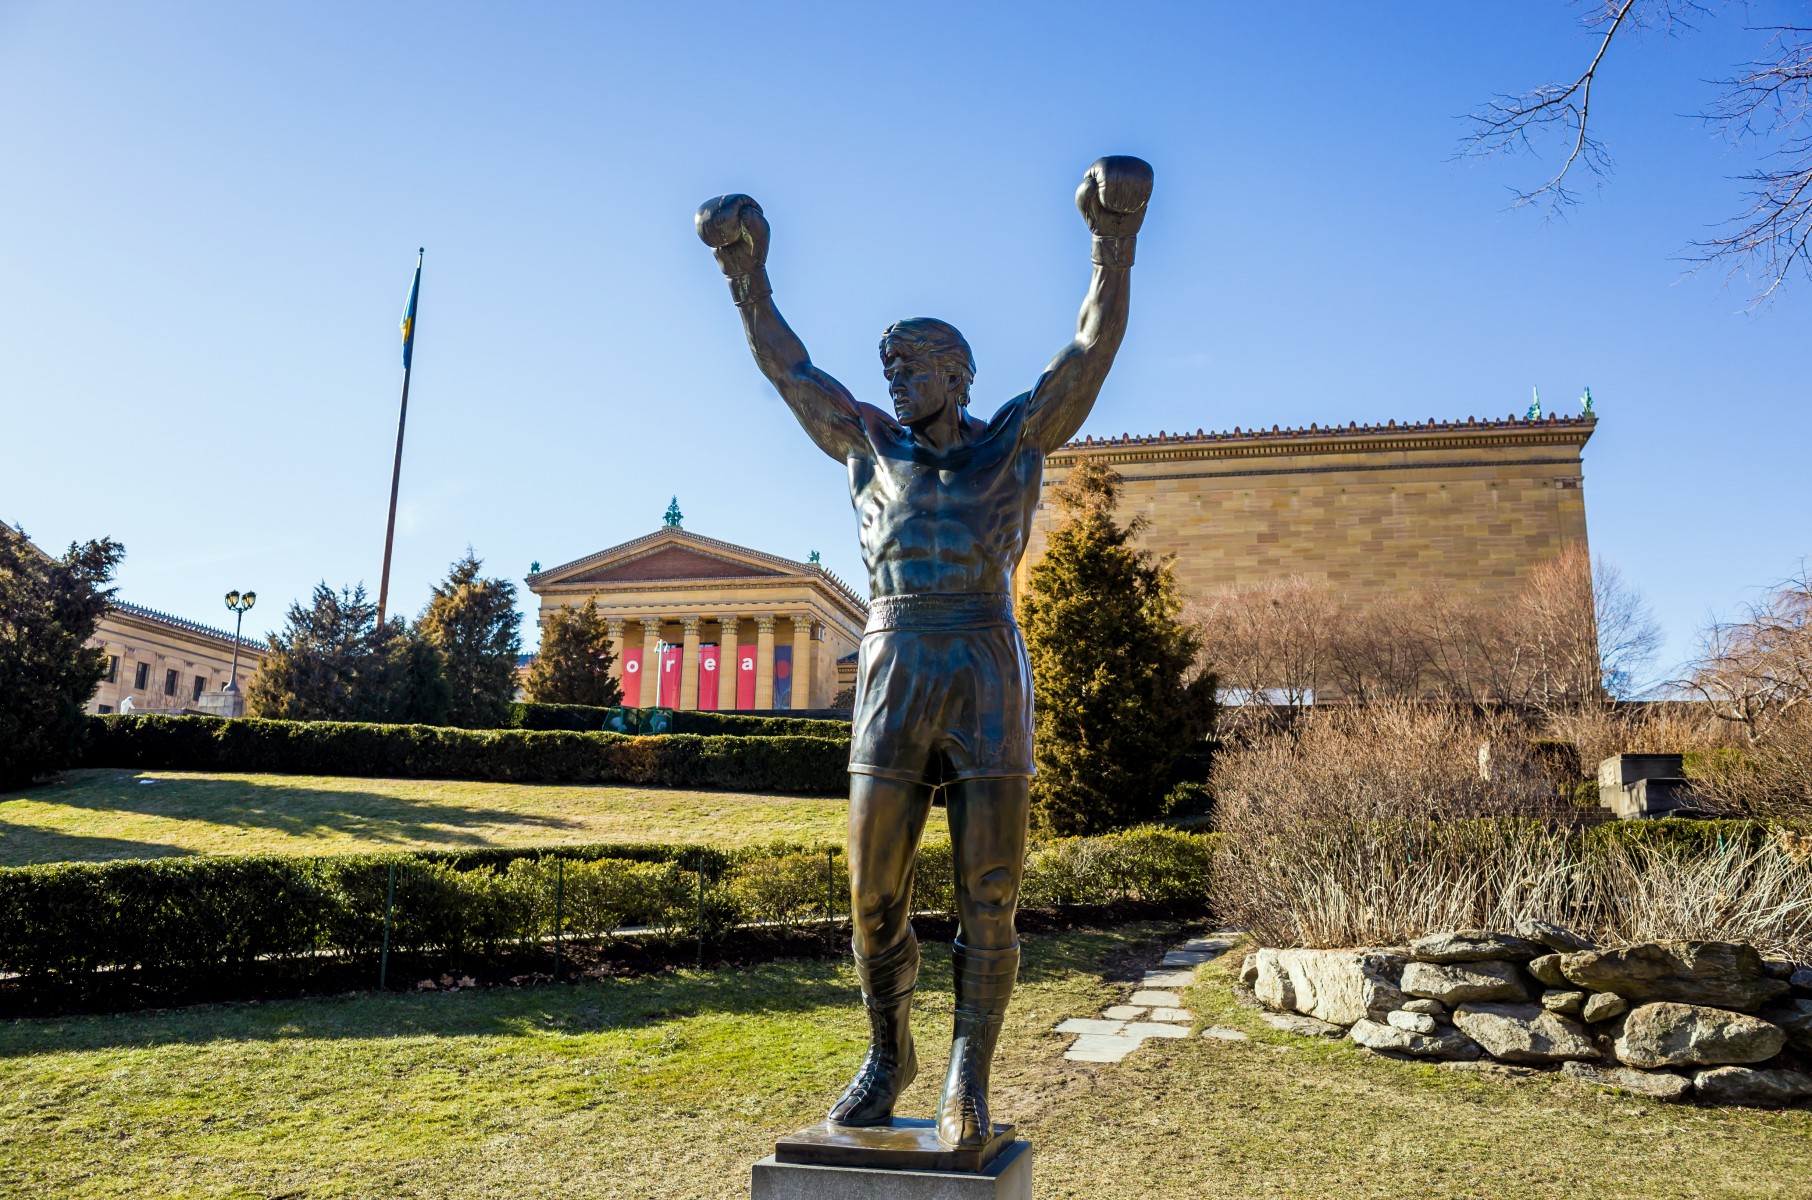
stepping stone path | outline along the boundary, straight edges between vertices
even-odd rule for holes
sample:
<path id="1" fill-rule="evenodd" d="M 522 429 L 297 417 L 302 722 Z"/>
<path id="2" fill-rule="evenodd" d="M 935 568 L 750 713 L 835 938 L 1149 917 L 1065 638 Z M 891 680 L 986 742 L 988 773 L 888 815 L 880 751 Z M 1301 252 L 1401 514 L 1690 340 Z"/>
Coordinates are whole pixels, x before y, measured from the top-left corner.
<path id="1" fill-rule="evenodd" d="M 1188 1039 L 1193 1014 L 1182 1006 L 1178 990 L 1194 983 L 1195 968 L 1224 954 L 1240 936 L 1237 932 L 1225 931 L 1188 940 L 1167 952 L 1156 969 L 1147 971 L 1126 1002 L 1105 1007 L 1101 1018 L 1071 1018 L 1056 1025 L 1055 1032 L 1076 1035 L 1064 1058 L 1079 1062 L 1118 1063 L 1148 1039 Z M 1226 1040 L 1245 1040 L 1247 1035 L 1237 1030 L 1210 1026 L 1201 1036 Z"/>

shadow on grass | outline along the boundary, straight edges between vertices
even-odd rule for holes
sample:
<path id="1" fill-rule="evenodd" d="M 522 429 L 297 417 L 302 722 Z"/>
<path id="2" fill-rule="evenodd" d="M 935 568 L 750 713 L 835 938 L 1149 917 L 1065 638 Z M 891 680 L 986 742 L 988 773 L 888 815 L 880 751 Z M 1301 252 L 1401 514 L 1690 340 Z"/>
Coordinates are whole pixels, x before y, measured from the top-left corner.
<path id="1" fill-rule="evenodd" d="M 72 861 L 103 861 L 181 856 L 193 853 L 189 848 L 171 844 L 75 833 L 30 824 L 0 820 L 0 867 Z"/>
<path id="2" fill-rule="evenodd" d="M 301 840 L 339 835 L 374 844 L 412 844 L 477 847 L 498 844 L 473 827 L 502 824 L 540 832 L 580 829 L 581 822 L 531 812 L 402 798 L 368 790 L 294 787 L 273 781 L 161 778 L 145 784 L 142 772 L 121 771 L 67 779 L 7 797 L 82 809 L 94 814 L 127 813 L 222 827 L 273 832 Z M 192 852 L 173 845 L 152 853 L 108 852 L 109 841 L 129 847 L 154 844 L 103 838 L 44 826 L 19 825 L 17 833 L 0 840 L 0 861 L 9 864 L 154 856 Z"/>
<path id="3" fill-rule="evenodd" d="M 217 1004 L 130 1013 L 18 1019 L 0 1023 L 0 1060 L 56 1052 L 293 1039 L 373 1039 L 407 1037 L 486 1037 L 583 1034 L 641 1028 L 677 1019 L 801 1014 L 827 1007 L 860 1009 L 856 978 L 846 956 L 797 958 L 702 971 L 686 970 L 524 987 L 498 986 L 443 992 L 363 992 L 262 1002 Z M 1027 939 L 1021 981 L 1030 984 L 1059 982 L 1071 976 L 1099 977 L 1108 964 L 1174 933 L 1174 926 L 1142 924 L 1119 929 L 1072 929 L 1061 935 Z M 951 988 L 948 942 L 926 939 L 919 1004 L 948 1005 Z M 402 979 L 420 978 L 420 972 L 397 972 Z"/>

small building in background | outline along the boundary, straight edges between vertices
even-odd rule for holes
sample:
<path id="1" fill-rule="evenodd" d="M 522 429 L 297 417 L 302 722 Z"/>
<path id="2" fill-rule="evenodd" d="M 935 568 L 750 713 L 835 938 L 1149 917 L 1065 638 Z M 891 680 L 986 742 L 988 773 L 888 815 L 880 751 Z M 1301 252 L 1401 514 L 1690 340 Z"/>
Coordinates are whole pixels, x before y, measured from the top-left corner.
<path id="1" fill-rule="evenodd" d="M 540 621 L 551 609 L 582 606 L 593 599 L 606 620 L 625 706 L 725 711 L 796 711 L 825 709 L 853 683 L 853 655 L 867 621 L 867 604 L 855 591 L 819 563 L 796 561 L 683 530 L 675 507 L 669 511 L 668 524 L 653 533 L 528 576 L 526 587 L 540 599 Z"/>
<path id="2" fill-rule="evenodd" d="M 86 709 L 91 713 L 114 713 L 126 707 L 135 712 L 221 712 L 220 705 L 207 699 L 220 694 L 230 678 L 236 637 L 230 632 L 129 603 L 116 601 L 89 642 L 108 654 L 107 671 Z M 238 640 L 238 687 L 242 693 L 263 659 L 265 646 L 247 639 Z"/>

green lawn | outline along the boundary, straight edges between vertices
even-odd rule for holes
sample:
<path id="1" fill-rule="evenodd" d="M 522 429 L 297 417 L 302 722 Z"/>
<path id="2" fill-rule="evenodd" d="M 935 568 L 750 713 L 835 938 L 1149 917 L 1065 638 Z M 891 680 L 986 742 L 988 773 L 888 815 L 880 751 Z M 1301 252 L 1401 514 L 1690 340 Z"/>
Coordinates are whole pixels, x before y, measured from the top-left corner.
<path id="1" fill-rule="evenodd" d="M 782 840 L 843 842 L 846 804 L 840 799 L 611 786 L 570 786 L 153 771 L 84 770 L 32 789 L 0 793 L 0 865 L 191 854 L 282 852 L 342 853 L 385 848 L 550 845 L 614 842 L 702 841 L 725 846 Z M 928 836 L 947 837 L 937 817 Z"/>
<path id="2" fill-rule="evenodd" d="M 857 1060 L 865 1031 L 846 964 L 810 960 L 702 975 L 689 972 L 569 986 L 324 999 L 0 1024 L 0 1195 L 26 1197 L 390 1198 L 744 1198 L 749 1166 L 778 1135 L 817 1119 Z M 1804 1197 L 1812 1113 L 1673 1108 L 1544 1076 L 1524 1082 L 1480 1080 L 1270 1031 L 1233 1003 L 1221 964 L 1189 996 L 1201 1016 L 1251 1030 L 1251 1042 L 1151 1042 L 1117 1066 L 1068 1063 L 1050 1026 L 1125 995 L 1101 979 L 1150 961 L 1174 931 L 1131 930 L 1032 939 L 997 1070 L 997 1107 L 1034 1142 L 1040 1198 L 1188 1200 L 1216 1196 L 1413 1197 Z M 904 1111 L 927 1114 L 934 1104 L 951 1005 L 947 950 L 928 945 L 917 1022 L 926 1061 Z"/>

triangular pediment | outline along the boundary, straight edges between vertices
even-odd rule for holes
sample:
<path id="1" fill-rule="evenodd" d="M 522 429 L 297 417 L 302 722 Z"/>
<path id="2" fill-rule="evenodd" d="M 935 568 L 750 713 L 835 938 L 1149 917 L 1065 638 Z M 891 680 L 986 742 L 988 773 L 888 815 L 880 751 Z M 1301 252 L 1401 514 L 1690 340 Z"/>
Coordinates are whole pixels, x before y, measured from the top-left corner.
<path id="1" fill-rule="evenodd" d="M 641 583 L 687 580 L 793 576 L 809 572 L 816 568 L 679 529 L 665 529 L 530 577 L 531 586 L 578 584 Z"/>

